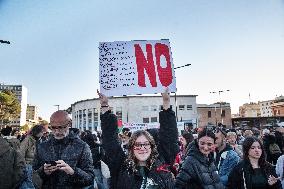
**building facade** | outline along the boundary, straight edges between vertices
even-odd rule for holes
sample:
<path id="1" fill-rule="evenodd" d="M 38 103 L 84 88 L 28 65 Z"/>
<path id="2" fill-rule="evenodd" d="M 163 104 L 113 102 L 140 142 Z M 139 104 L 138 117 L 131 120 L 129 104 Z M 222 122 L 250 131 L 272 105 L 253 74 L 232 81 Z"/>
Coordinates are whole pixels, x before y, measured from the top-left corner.
<path id="1" fill-rule="evenodd" d="M 13 126 L 22 126 L 26 124 L 26 120 L 27 102 L 27 88 L 22 85 L 12 85 L 0 84 L 0 91 L 5 90 L 9 90 L 15 93 L 16 96 L 20 103 L 21 109 L 21 111 L 17 119 L 14 119 L 10 120 L 10 125 Z M 0 122 L 1 126 L 2 124 L 2 122 Z"/>
<path id="2" fill-rule="evenodd" d="M 261 118 L 262 117 L 269 117 L 273 116 L 273 114 L 271 106 L 273 104 L 273 100 L 270 100 L 266 101 L 261 101 L 258 103 L 260 107 Z"/>
<path id="3" fill-rule="evenodd" d="M 229 103 L 221 102 L 223 103 L 216 103 L 208 105 L 206 104 L 199 104 L 197 105 L 198 119 L 198 123 L 199 127 L 214 126 L 218 125 L 218 123 L 221 123 L 227 127 L 231 127 L 231 122 L 232 124 L 231 117 L 231 108 Z"/>
<path id="4" fill-rule="evenodd" d="M 275 98 L 275 100 L 271 106 L 273 116 L 284 116 L 284 96 L 280 96 L 280 97 Z"/>
<path id="5" fill-rule="evenodd" d="M 109 98 L 109 102 L 110 108 L 113 113 L 117 115 L 119 121 L 123 123 L 155 123 L 159 121 L 159 112 L 162 107 L 162 96 L 140 96 L 134 96 L 112 97 Z M 73 127 L 79 128 L 81 130 L 100 130 L 100 103 L 98 98 L 79 101 L 71 105 L 72 109 L 72 121 Z M 176 102 L 174 96 L 171 96 L 171 104 L 174 111 L 177 110 L 177 120 L 186 123 L 191 123 L 195 126 L 197 126 L 197 116 L 196 95 L 176 95 Z"/>
<path id="6" fill-rule="evenodd" d="M 38 123 L 39 119 L 38 118 L 38 108 L 37 106 L 28 104 L 27 106 L 26 119 L 30 121 L 31 122 Z"/>
<path id="7" fill-rule="evenodd" d="M 250 102 L 252 103 L 247 103 L 242 105 L 242 106 L 239 107 L 239 111 L 240 117 L 259 117 L 261 116 L 260 105 L 258 103 L 254 103 Z"/>

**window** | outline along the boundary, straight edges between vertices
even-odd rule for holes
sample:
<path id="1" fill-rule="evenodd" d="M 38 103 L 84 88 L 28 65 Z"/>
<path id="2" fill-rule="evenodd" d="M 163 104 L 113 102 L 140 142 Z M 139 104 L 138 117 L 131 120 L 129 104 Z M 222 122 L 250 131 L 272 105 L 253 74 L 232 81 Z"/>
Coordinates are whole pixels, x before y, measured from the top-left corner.
<path id="1" fill-rule="evenodd" d="M 208 111 L 208 118 L 211 118 L 211 111 Z"/>
<path id="2" fill-rule="evenodd" d="M 225 110 L 222 110 L 222 112 L 221 117 L 225 117 Z"/>
<path id="3" fill-rule="evenodd" d="M 149 109 L 149 107 L 147 106 L 142 106 L 142 111 L 148 111 Z"/>
<path id="4" fill-rule="evenodd" d="M 91 127 L 92 125 L 92 110 L 90 109 L 88 109 L 88 127 Z"/>
<path id="5" fill-rule="evenodd" d="M 185 109 L 185 105 L 179 105 L 179 110 L 184 110 Z"/>
<path id="6" fill-rule="evenodd" d="M 157 111 L 157 106 L 156 105 L 152 105 L 151 107 L 151 111 Z"/>
<path id="7" fill-rule="evenodd" d="M 98 110 L 99 109 L 95 108 L 93 110 L 93 125 L 95 129 L 96 129 L 96 128 L 98 125 Z"/>
<path id="8" fill-rule="evenodd" d="M 149 118 L 143 118 L 143 123 L 149 123 Z"/>
<path id="9" fill-rule="evenodd" d="M 122 120 L 122 107 L 116 107 L 116 112 L 117 118 L 118 120 Z"/>
<path id="10" fill-rule="evenodd" d="M 152 123 L 155 122 L 153 123 L 157 122 L 157 117 L 151 117 L 151 121 Z"/>
<path id="11" fill-rule="evenodd" d="M 187 105 L 187 110 L 192 110 L 192 105 Z"/>

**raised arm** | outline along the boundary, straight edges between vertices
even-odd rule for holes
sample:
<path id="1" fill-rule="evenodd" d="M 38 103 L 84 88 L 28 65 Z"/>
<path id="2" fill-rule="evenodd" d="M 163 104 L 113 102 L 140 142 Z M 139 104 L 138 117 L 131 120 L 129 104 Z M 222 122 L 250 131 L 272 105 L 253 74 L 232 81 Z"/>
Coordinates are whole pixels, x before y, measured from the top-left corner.
<path id="1" fill-rule="evenodd" d="M 178 133 L 176 119 L 175 114 L 170 107 L 170 96 L 168 88 L 167 88 L 163 94 L 162 92 L 163 102 L 163 109 L 159 114 L 160 129 L 159 132 L 159 147 L 158 145 L 160 155 L 162 155 L 167 164 L 171 164 L 174 162 L 176 155 L 179 151 L 178 140 Z"/>
<path id="2" fill-rule="evenodd" d="M 107 156 L 107 165 L 109 166 L 110 172 L 115 174 L 118 173 L 120 167 L 123 163 L 126 157 L 120 145 L 119 144 L 118 134 L 117 119 L 116 115 L 112 114 L 109 109 L 108 100 L 106 96 L 98 91 L 97 91 L 99 96 L 101 107 L 101 118 L 102 140 L 102 145 L 105 151 L 105 155 Z"/>

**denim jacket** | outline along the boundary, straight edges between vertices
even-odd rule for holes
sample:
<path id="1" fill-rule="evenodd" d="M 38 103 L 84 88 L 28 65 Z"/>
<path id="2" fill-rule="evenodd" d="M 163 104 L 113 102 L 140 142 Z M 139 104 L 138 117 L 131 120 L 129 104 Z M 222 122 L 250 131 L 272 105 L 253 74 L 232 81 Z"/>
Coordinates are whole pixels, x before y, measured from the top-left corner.
<path id="1" fill-rule="evenodd" d="M 224 186 L 227 186 L 229 173 L 230 173 L 233 168 L 239 163 L 240 159 L 240 158 L 236 152 L 229 146 L 226 147 L 223 152 L 222 150 L 220 157 L 221 155 L 220 160 L 217 166 L 219 177 L 220 175 L 220 179 Z"/>

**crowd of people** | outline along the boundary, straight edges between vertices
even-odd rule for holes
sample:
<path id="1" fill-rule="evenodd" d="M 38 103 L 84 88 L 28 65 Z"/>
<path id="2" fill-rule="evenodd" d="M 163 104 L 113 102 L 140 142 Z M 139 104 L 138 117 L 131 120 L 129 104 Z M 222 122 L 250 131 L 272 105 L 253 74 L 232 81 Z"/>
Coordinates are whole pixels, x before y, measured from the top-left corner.
<path id="1" fill-rule="evenodd" d="M 284 188 L 284 151 L 283 129 L 242 130 L 228 129 L 221 125 L 211 128 L 187 129 L 179 134 L 177 128 L 175 114 L 170 105 L 170 97 L 167 89 L 162 95 L 163 107 L 159 114 L 160 128 L 134 131 L 124 128 L 119 134 L 117 118 L 110 110 L 107 96 L 98 92 L 101 106 L 101 132 L 81 131 L 72 127 L 72 122 L 67 112 L 59 110 L 51 115 L 49 128 L 51 132 L 47 132 L 46 127 L 39 125 L 34 126 L 28 134 L 24 137 L 10 127 L 6 127 L 1 130 L 0 145 L 0 189 L 33 189 L 37 188 L 50 189 L 155 189 L 277 189 Z"/>

